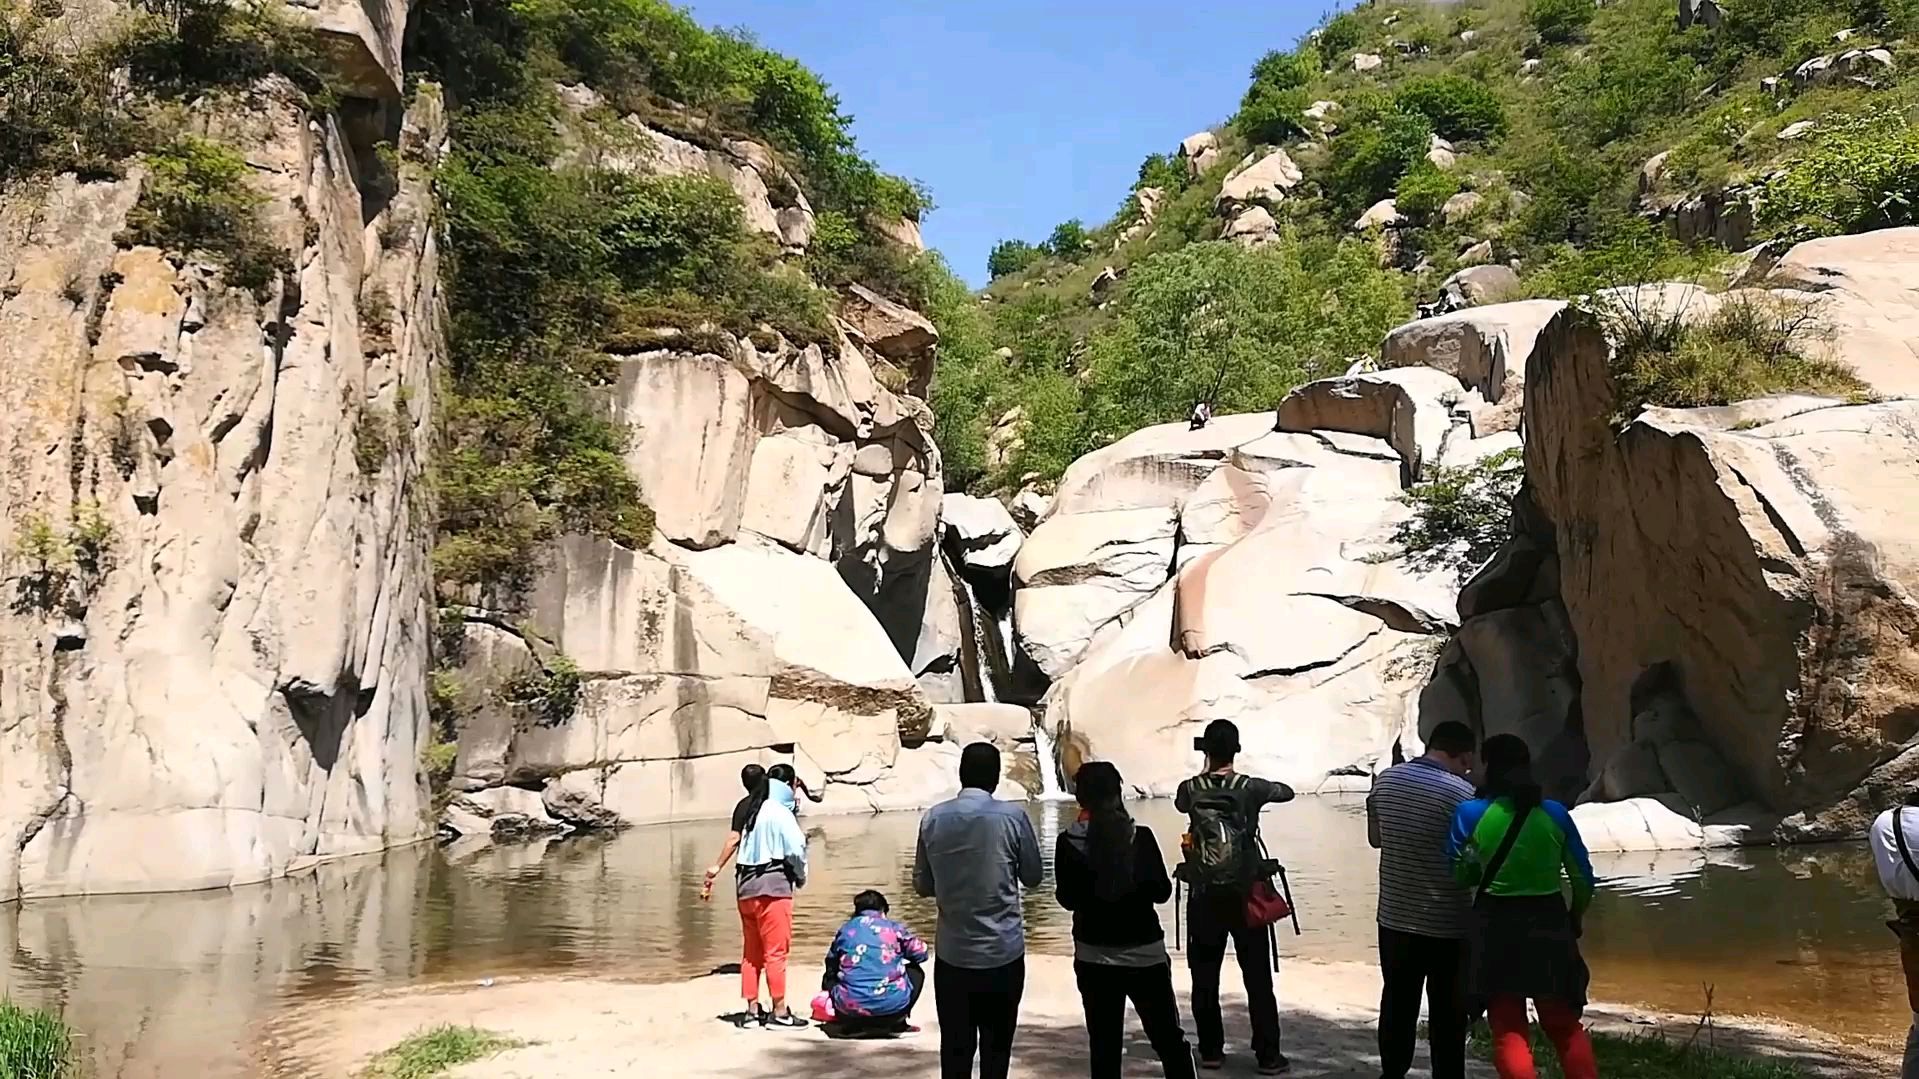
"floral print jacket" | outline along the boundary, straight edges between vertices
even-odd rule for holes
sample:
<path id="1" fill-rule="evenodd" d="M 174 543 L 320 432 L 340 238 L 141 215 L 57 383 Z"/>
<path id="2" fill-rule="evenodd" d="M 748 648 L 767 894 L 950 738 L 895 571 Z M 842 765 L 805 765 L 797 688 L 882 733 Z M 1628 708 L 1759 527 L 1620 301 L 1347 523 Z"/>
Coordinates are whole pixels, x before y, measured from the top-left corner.
<path id="1" fill-rule="evenodd" d="M 907 965 L 926 962 L 929 949 L 910 929 L 880 913 L 866 910 L 841 926 L 828 952 L 826 978 L 835 1011 L 841 1015 L 884 1016 L 905 1013 L 911 1003 L 912 988 L 907 976 Z"/>

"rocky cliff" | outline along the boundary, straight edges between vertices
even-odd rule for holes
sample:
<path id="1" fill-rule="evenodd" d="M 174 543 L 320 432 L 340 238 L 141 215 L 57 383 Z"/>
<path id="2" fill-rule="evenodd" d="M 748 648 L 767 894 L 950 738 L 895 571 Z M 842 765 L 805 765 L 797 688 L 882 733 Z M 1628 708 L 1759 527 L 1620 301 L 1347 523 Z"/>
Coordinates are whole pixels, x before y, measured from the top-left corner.
<path id="1" fill-rule="evenodd" d="M 264 880 L 311 862 L 453 832 L 492 835 L 725 815 L 743 762 L 793 760 L 831 811 L 922 806 L 957 786 L 949 734 L 1025 735 L 1025 711 L 935 713 L 937 703 L 983 699 L 978 655 L 962 656 L 961 604 L 971 604 L 941 547 L 942 466 L 925 403 L 939 331 L 898 296 L 923 255 L 911 217 L 848 214 L 898 186 L 837 142 L 827 194 L 790 143 L 757 139 L 718 104 L 698 110 L 624 83 L 614 104 L 584 80 L 520 89 L 523 142 L 552 148 L 544 170 L 614 197 L 621 176 L 662 183 L 683 218 L 625 218 L 621 240 L 647 256 L 647 304 L 631 300 L 581 348 L 479 333 L 472 303 L 482 257 L 465 226 L 459 132 L 499 154 L 476 110 L 474 16 L 431 4 L 188 5 L 163 17 L 106 2 L 9 17 L 8 43 L 80 116 L 0 176 L 0 354 L 7 362 L 0 523 L 9 604 L 0 616 L 0 897 L 199 888 Z M 667 234 L 692 220 L 735 258 L 689 303 L 692 255 Z M 589 433 L 573 457 L 553 462 L 484 456 L 538 429 Z M 607 515 L 579 508 L 611 474 L 645 501 Z M 449 548 L 492 514 L 517 546 Z M 707 34 L 664 6 L 649 34 Z M 893 284 L 868 288 L 858 276 L 876 265 Z M 830 99 L 804 74 L 809 108 Z"/>
<path id="2" fill-rule="evenodd" d="M 0 423 L 0 548 L 7 552 L 0 648 L 6 672 L 0 700 L 0 897 L 218 886 L 262 880 L 308 861 L 418 840 L 434 829 L 417 757 L 427 733 L 430 520 L 423 482 L 435 372 L 443 354 L 439 273 L 424 169 L 391 170 L 373 151 L 381 140 L 427 162 L 445 138 L 435 96 L 423 92 L 404 116 L 394 100 L 357 99 L 335 112 L 310 115 L 291 86 L 268 79 L 243 102 L 202 103 L 183 118 L 188 130 L 241 152 L 270 238 L 290 256 L 263 287 L 238 287 L 215 261 L 132 242 L 125 231 L 152 171 L 136 159 L 120 178 L 83 180 L 70 173 L 7 190 L 0 212 L 0 353 L 8 370 Z"/>

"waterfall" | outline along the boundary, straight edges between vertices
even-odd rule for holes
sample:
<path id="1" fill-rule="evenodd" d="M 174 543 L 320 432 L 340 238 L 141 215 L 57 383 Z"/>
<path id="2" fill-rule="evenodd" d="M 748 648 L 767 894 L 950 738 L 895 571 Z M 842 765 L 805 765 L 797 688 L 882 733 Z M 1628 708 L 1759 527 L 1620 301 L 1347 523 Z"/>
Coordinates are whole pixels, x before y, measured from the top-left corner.
<path id="1" fill-rule="evenodd" d="M 1036 720 L 1032 727 L 1034 746 L 1042 788 L 1040 799 L 1044 801 L 1068 801 L 1072 796 L 1064 791 L 1060 779 L 1060 765 L 1052 738 L 1042 721 Z"/>

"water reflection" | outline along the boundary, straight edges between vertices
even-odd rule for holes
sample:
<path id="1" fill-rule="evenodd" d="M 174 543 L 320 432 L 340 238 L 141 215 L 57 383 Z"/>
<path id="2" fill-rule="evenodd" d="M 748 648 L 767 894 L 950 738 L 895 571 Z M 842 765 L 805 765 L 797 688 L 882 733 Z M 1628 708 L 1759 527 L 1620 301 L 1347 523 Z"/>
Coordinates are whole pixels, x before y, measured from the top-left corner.
<path id="1" fill-rule="evenodd" d="M 723 822 L 641 828 L 622 836 L 500 848 L 418 848 L 326 867 L 304 877 L 229 892 L 37 902 L 0 908 L 0 993 L 61 1009 L 82 1032 L 100 1077 L 196 1074 L 210 1078 L 256 1074 L 261 1025 L 286 1003 L 366 987 L 549 971 L 652 980 L 685 977 L 737 959 L 738 917 L 730 902 L 698 903 L 695 885 L 720 842 Z M 1869 858 L 1860 845 L 1787 851 L 1618 855 L 1597 859 L 1607 889 L 1587 928 L 1597 996 L 1679 1011 L 1697 1008 L 1711 983 L 1717 1011 L 1771 1014 L 1852 1036 L 1888 1041 L 1903 1027 L 1897 966 Z M 1264 829 L 1275 854 L 1288 864 L 1306 935 L 1282 934 L 1282 951 L 1297 957 L 1367 960 L 1373 955 L 1375 876 L 1359 801 L 1320 797 L 1269 810 Z M 877 886 L 893 897 L 896 913 L 930 934 L 933 915 L 909 886 L 916 815 L 808 819 L 815 878 L 796 909 L 796 956 L 804 969 L 837 926 L 854 891 Z M 1027 901 L 1034 950 L 1064 954 L 1069 948 L 1069 920 L 1043 891 Z M 1173 857 L 1183 820 L 1164 802 L 1135 807 Z M 1047 855 L 1073 809 L 1054 805 L 1033 807 Z"/>

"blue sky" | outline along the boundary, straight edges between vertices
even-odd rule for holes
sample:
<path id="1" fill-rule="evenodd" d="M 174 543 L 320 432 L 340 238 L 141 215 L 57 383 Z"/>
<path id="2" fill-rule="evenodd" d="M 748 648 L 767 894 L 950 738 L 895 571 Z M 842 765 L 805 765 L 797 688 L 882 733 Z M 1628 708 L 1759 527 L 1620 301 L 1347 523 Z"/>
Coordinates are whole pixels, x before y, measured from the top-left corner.
<path id="1" fill-rule="evenodd" d="M 1059 222 L 1076 216 L 1094 225 L 1118 209 L 1145 154 L 1172 150 L 1182 137 L 1226 118 L 1236 107 L 1254 61 L 1269 48 L 1289 46 L 1327 10 L 1315 2 L 1222 0 L 1106 0 L 1037 0 L 690 0 L 691 11 L 706 25 L 748 28 L 766 46 L 794 56 L 822 75 L 838 93 L 864 151 L 883 168 L 928 184 L 938 207 L 925 223 L 926 240 L 945 254 L 957 273 L 973 284 L 984 284 L 986 255 L 996 241 L 1013 236 L 1037 243 Z"/>

